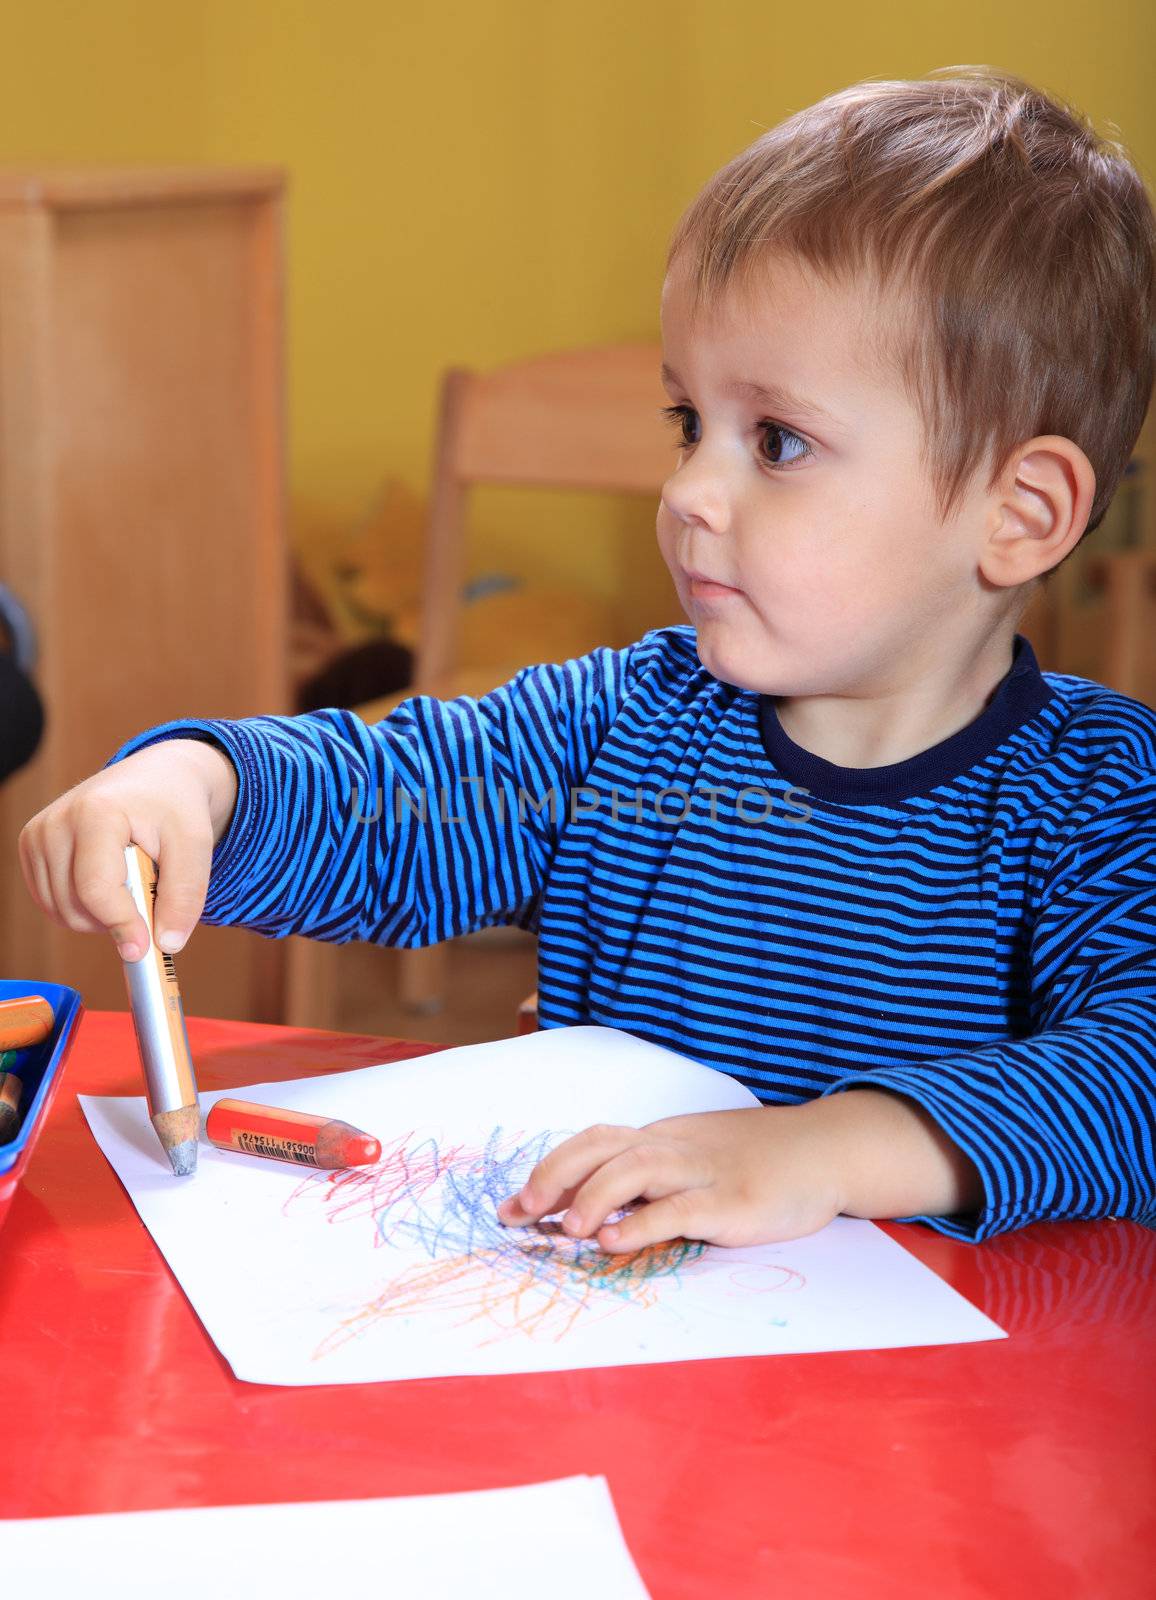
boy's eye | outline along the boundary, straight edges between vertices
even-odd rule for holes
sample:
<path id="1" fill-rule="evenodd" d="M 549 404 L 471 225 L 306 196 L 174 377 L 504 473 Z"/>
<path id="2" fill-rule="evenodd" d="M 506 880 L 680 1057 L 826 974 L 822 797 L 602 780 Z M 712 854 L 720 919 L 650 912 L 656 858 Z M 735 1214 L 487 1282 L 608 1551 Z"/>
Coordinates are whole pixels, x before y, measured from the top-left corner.
<path id="1" fill-rule="evenodd" d="M 796 433 L 783 425 L 764 419 L 759 425 L 760 432 L 769 446 L 765 457 L 768 465 L 777 466 L 791 465 L 812 455 L 811 447 Z M 794 446 L 794 453 L 789 453 Z"/>
<path id="2" fill-rule="evenodd" d="M 667 420 L 678 425 L 680 432 L 679 445 L 685 447 L 698 441 L 687 437 L 687 429 L 692 419 L 697 423 L 697 413 L 688 406 L 680 404 L 662 408 L 661 413 Z"/>
<path id="3" fill-rule="evenodd" d="M 769 447 L 763 455 L 764 464 L 773 468 L 789 465 L 812 454 L 809 444 L 793 431 L 769 419 L 761 419 L 756 430 Z M 698 425 L 698 413 L 689 405 L 679 404 L 661 408 L 661 414 L 668 420 L 679 425 L 680 435 L 676 442 L 679 448 L 688 448 L 699 442 L 697 437 L 688 437 L 689 430 Z M 797 446 L 797 452 L 784 457 L 784 449 L 789 445 Z"/>

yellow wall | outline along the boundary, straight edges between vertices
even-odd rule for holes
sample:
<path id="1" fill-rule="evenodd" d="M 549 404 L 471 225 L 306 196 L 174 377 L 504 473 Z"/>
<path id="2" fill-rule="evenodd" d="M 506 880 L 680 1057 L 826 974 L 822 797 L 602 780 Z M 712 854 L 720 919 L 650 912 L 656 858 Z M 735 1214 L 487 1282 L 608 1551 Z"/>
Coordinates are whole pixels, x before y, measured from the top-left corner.
<path id="1" fill-rule="evenodd" d="M 979 0 L 960 8 L 909 0 L 879 8 L 835 0 L 822 7 L 774 7 L 743 0 L 687 8 L 656 0 L 588 0 L 579 8 L 525 0 L 444 0 L 439 6 L 348 0 L 4 0 L 0 84 L 0 161 L 259 161 L 289 169 L 291 486 L 295 537 L 316 571 L 360 546 L 351 538 L 387 477 L 403 490 L 395 547 L 402 557 L 414 535 L 427 479 L 437 375 L 448 362 L 483 365 L 557 346 L 655 336 L 663 243 L 681 208 L 713 169 L 780 117 L 862 76 L 913 76 L 951 62 L 985 62 L 1012 70 L 1074 99 L 1101 125 L 1116 123 L 1151 182 L 1156 171 L 1156 114 L 1145 75 L 1156 33 L 1148 0 L 1108 0 L 1091 12 L 1082 0 Z M 605 627 L 623 635 L 676 614 L 651 539 L 654 508 L 490 491 L 479 499 L 474 570 L 512 569 L 542 581 L 582 584 L 609 603 L 637 594 Z"/>

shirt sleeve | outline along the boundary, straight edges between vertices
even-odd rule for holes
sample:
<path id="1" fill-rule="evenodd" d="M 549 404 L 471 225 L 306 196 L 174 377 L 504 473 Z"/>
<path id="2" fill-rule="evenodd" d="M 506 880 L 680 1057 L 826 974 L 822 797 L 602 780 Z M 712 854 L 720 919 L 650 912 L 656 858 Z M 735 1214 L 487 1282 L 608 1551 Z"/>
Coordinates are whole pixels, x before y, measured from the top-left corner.
<path id="1" fill-rule="evenodd" d="M 985 1203 L 976 1215 L 906 1217 L 953 1237 L 976 1242 L 1036 1221 L 1120 1217 L 1156 1224 L 1156 774 L 1133 768 L 1108 780 L 1109 798 L 1091 816 L 1062 831 L 1044 878 L 1030 945 L 1033 1029 L 1030 1034 L 933 1061 L 882 1066 L 843 1077 L 823 1093 L 861 1086 L 893 1090 L 919 1103 L 974 1162 L 984 1183 Z"/>
<path id="2" fill-rule="evenodd" d="M 540 890 L 569 807 L 630 685 L 634 644 L 618 651 L 607 647 L 561 663 L 530 666 L 482 697 L 413 695 L 378 723 L 367 723 L 351 710 L 331 708 L 305 714 L 232 720 L 191 718 L 161 724 L 128 740 L 106 766 L 168 738 L 203 738 L 220 746 L 235 766 L 239 791 L 230 825 L 214 849 L 204 922 L 244 926 L 271 937 L 299 934 L 336 943 L 358 940 L 401 947 L 420 946 L 499 923 L 535 928 Z"/>

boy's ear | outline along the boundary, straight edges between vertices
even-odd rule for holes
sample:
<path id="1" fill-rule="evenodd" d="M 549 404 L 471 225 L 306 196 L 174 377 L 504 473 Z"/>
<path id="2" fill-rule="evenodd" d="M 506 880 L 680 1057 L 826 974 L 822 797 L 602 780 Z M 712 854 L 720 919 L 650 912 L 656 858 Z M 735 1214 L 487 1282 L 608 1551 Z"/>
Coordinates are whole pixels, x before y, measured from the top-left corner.
<path id="1" fill-rule="evenodd" d="M 992 492 L 990 530 L 980 555 L 980 570 L 992 584 L 1000 587 L 1021 585 L 1056 566 L 1079 541 L 1089 518 L 1096 487 L 1095 473 L 1085 453 L 1071 440 L 1059 435 L 1038 436 L 1017 447 Z"/>

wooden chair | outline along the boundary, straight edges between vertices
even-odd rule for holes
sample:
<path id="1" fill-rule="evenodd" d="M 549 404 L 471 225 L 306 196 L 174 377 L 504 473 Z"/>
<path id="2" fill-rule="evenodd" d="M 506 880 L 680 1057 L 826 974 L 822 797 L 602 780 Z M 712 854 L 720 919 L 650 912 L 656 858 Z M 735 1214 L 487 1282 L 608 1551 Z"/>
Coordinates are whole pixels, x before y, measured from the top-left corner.
<path id="1" fill-rule="evenodd" d="M 466 516 L 470 488 L 483 484 L 655 495 L 673 467 L 670 437 L 658 414 L 666 399 L 659 377 L 661 347 L 656 343 L 629 343 L 546 354 L 480 373 L 461 368 L 447 369 L 442 381 L 424 559 L 421 624 L 414 683 L 399 694 L 356 708 L 366 722 L 378 721 L 412 695 L 423 692 L 444 698 L 482 694 L 512 677 L 523 664 L 514 639 L 507 669 L 481 669 L 459 659 Z M 295 937 L 289 941 L 287 1018 L 293 1025 L 334 1026 L 337 946 Z M 400 997 L 415 1012 L 438 1010 L 444 989 L 445 948 L 439 945 L 397 952 Z"/>
<path id="2" fill-rule="evenodd" d="M 538 992 L 537 988 L 521 1001 L 518 1007 L 516 1022 L 516 1031 L 518 1036 L 537 1031 L 538 1025 Z"/>

